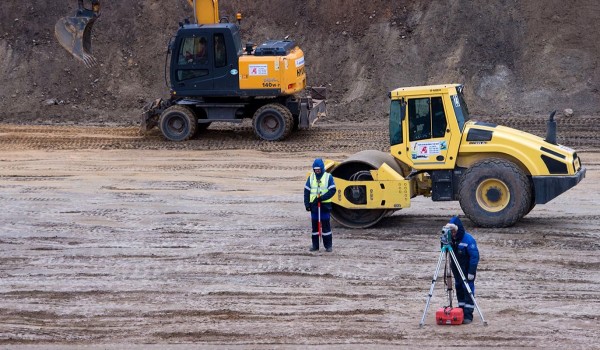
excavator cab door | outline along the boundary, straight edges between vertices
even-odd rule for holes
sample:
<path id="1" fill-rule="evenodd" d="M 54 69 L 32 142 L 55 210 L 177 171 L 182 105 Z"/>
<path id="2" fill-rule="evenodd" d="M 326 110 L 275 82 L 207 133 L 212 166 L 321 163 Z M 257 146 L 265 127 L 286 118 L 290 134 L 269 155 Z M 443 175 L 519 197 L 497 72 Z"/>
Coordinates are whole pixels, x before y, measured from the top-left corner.
<path id="1" fill-rule="evenodd" d="M 235 95 L 239 92 L 237 52 L 227 28 L 216 25 L 217 27 L 191 25 L 190 27 L 180 29 L 174 43 L 171 59 L 171 88 L 180 96 L 222 96 Z"/>
<path id="2" fill-rule="evenodd" d="M 99 0 L 91 0 L 91 9 L 86 8 L 82 0 L 78 0 L 78 9 L 75 16 L 60 18 L 55 25 L 55 36 L 60 44 L 64 48 L 76 58 L 83 62 L 87 67 L 91 67 L 97 64 L 96 59 L 92 56 L 91 39 L 91 32 L 93 24 L 99 16 L 100 7 Z"/>
<path id="3" fill-rule="evenodd" d="M 191 30 L 186 30 L 183 35 L 178 35 L 175 45 L 175 50 L 172 55 L 171 76 L 171 81 L 172 87 L 177 93 L 185 96 L 189 96 L 189 90 L 205 90 L 212 89 L 213 85 L 212 76 L 212 63 L 209 48 L 211 44 L 211 34 L 205 31 Z"/>

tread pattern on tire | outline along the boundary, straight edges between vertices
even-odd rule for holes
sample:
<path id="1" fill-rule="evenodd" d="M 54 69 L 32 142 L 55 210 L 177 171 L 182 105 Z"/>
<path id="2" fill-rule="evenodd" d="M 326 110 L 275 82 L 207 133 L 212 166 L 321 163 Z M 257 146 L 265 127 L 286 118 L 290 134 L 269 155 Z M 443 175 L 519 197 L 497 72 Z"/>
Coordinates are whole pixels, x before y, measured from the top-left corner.
<path id="1" fill-rule="evenodd" d="M 159 122 L 159 127 L 164 137 L 169 140 L 177 142 L 189 140 L 196 135 L 198 125 L 195 113 L 189 107 L 179 105 L 175 105 L 170 107 L 162 113 Z M 163 124 L 168 115 L 172 113 L 179 113 L 185 116 L 187 120 L 189 129 L 186 135 L 182 138 L 174 139 L 169 136 L 167 131 L 165 132 Z"/>
<path id="2" fill-rule="evenodd" d="M 255 135 L 259 138 L 264 140 L 271 141 L 281 141 L 288 137 L 291 133 L 293 128 L 293 117 L 290 111 L 284 106 L 278 103 L 271 103 L 261 107 L 256 111 L 252 120 L 253 127 Z M 273 138 L 268 138 L 260 132 L 258 125 L 259 123 L 260 116 L 264 113 L 269 109 L 273 109 L 280 115 L 283 117 L 284 129 L 282 133 Z"/>
<path id="3" fill-rule="evenodd" d="M 491 158 L 480 161 L 466 170 L 460 181 L 459 188 L 459 202 L 463 211 L 470 220 L 474 222 L 477 226 L 497 228 L 512 226 L 525 215 L 527 214 L 531 206 L 532 197 L 531 186 L 528 178 L 520 168 L 513 163 L 504 159 L 496 158 Z M 501 180 L 509 187 L 511 198 L 506 208 L 498 212 L 490 212 L 486 211 L 478 205 L 476 198 L 476 193 L 477 187 L 482 180 L 495 178 Z"/>

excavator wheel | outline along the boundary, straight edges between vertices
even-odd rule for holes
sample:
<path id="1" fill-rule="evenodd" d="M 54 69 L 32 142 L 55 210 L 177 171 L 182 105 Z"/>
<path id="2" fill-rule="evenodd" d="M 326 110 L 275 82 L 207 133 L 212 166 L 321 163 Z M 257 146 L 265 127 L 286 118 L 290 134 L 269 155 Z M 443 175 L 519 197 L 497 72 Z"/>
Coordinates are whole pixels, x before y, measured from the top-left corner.
<path id="1" fill-rule="evenodd" d="M 271 103 L 261 107 L 254 113 L 253 120 L 253 126 L 255 135 L 261 139 L 269 141 L 281 141 L 288 137 L 292 131 L 294 121 L 291 112 L 283 105 L 276 103 Z"/>
<path id="2" fill-rule="evenodd" d="M 459 202 L 463 211 L 477 226 L 498 228 L 511 226 L 528 213 L 532 205 L 532 187 L 528 178 L 524 172 L 512 162 L 497 158 L 491 158 L 480 161 L 465 171 L 459 185 Z"/>
<path id="3" fill-rule="evenodd" d="M 159 126 L 164 137 L 169 140 L 175 142 L 188 140 L 194 136 L 196 132 L 198 124 L 196 115 L 191 109 L 185 106 L 178 105 L 174 105 L 164 110 L 160 117 Z"/>
<path id="4" fill-rule="evenodd" d="M 351 156 L 331 171 L 331 174 L 335 177 L 347 180 L 362 181 L 373 180 L 369 171 L 378 169 L 385 163 L 400 174 L 406 175 L 411 170 L 405 165 L 400 163 L 392 156 L 388 153 L 372 150 L 365 150 Z M 395 210 L 383 209 L 348 209 L 333 203 L 332 213 L 331 214 L 334 219 L 345 227 L 354 228 L 366 228 L 374 225 L 387 216 L 392 214 Z M 344 196 L 348 197 L 352 203 L 366 203 L 367 199 L 367 194 L 363 192 L 362 187 L 356 186 L 356 188 L 348 187 L 344 193 Z"/>

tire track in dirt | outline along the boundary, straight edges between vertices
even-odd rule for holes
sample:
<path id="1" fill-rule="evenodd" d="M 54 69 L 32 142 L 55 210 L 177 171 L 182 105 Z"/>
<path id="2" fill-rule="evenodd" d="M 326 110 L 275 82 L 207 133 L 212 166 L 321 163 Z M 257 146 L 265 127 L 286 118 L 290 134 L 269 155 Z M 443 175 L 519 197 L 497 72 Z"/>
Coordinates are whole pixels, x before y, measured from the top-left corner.
<path id="1" fill-rule="evenodd" d="M 367 149 L 387 151 L 389 145 L 387 123 L 371 124 L 323 124 L 309 130 L 300 130 L 283 142 L 269 142 L 255 139 L 251 127 L 222 124 L 210 128 L 197 139 L 179 143 L 165 141 L 156 129 L 141 137 L 136 127 L 112 127 L 29 125 L 0 124 L 0 150 L 29 149 L 53 149 L 57 150 L 80 149 L 142 149 L 157 150 L 162 149 L 185 150 L 215 150 L 252 149 L 268 152 L 305 152 L 309 151 L 334 152 L 356 152 Z M 562 144 L 583 151 L 600 149 L 600 138 L 596 136 L 600 130 L 600 117 L 561 118 L 558 122 L 558 141 Z M 546 118 L 526 118 L 509 117 L 498 120 L 503 125 L 532 133 L 545 138 Z M 495 122 L 484 118 L 481 120 Z"/>

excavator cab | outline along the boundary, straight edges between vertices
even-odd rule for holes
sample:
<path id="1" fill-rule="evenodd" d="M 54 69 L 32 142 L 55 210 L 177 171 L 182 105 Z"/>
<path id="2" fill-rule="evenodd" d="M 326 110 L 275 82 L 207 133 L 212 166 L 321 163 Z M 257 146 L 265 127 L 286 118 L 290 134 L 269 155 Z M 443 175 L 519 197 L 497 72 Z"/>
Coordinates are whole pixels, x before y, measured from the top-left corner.
<path id="1" fill-rule="evenodd" d="M 229 23 L 217 24 L 182 24 L 169 48 L 170 54 L 170 77 L 171 91 L 173 95 L 186 97 L 197 96 L 203 97 L 216 96 L 224 97 L 231 96 L 240 96 L 238 72 L 239 68 L 238 58 L 242 53 L 241 39 L 238 25 Z"/>
<path id="2" fill-rule="evenodd" d="M 88 67 L 93 67 L 96 63 L 96 59 L 92 56 L 91 41 L 91 32 L 93 24 L 99 16 L 100 7 L 99 0 L 90 0 L 91 5 L 91 9 L 85 8 L 83 0 L 78 0 L 78 9 L 74 17 L 64 17 L 59 19 L 55 26 L 55 35 L 60 44 L 64 48 L 76 58 L 83 62 Z"/>

